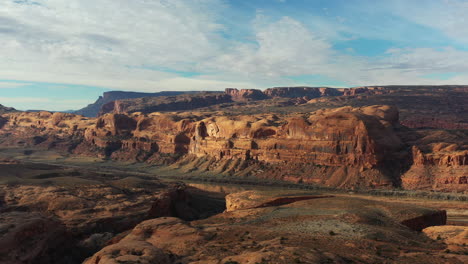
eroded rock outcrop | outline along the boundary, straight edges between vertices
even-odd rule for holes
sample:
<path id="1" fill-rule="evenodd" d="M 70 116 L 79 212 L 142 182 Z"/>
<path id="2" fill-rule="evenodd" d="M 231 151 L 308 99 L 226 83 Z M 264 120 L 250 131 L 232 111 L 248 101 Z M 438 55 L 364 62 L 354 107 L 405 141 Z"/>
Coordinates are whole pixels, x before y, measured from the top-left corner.
<path id="1" fill-rule="evenodd" d="M 444 247 L 421 235 L 400 223 L 402 221 L 438 211 L 435 210 L 397 203 L 388 203 L 349 197 L 324 197 L 319 199 L 298 200 L 280 204 L 271 204 L 265 207 L 243 208 L 239 210 L 233 210 L 205 219 L 188 223 L 176 218 L 161 218 L 149 220 L 141 223 L 122 239 L 114 244 L 106 247 L 85 262 L 86 264 L 95 263 L 104 264 L 119 260 L 127 260 L 131 263 L 147 263 L 149 258 L 157 262 L 157 255 L 161 260 L 161 264 L 170 259 L 171 263 L 271 263 L 278 264 L 301 263 L 338 263 L 361 262 L 378 263 L 391 260 L 408 263 L 437 263 L 443 260 L 449 263 L 461 263 L 456 259 L 443 253 Z M 271 199 L 272 192 L 260 192 L 255 195 L 259 200 Z M 296 196 L 298 193 L 276 193 L 278 200 Z M 243 193 L 233 194 L 241 199 Z"/>
<path id="2" fill-rule="evenodd" d="M 17 111 L 14 108 L 10 107 L 2 106 L 4 105 L 0 104 L 0 114 L 11 112 Z"/>
<path id="3" fill-rule="evenodd" d="M 466 116 L 468 101 L 468 86 L 456 85 L 425 86 L 421 85 L 397 85 L 393 86 L 369 86 L 349 88 L 303 87 L 277 87 L 264 90 L 227 88 L 224 94 L 218 93 L 221 97 L 209 98 L 201 94 L 191 94 L 179 95 L 161 98 L 153 97 L 147 97 L 147 99 L 124 99 L 108 101 L 100 113 L 128 113 L 139 112 L 193 110 L 198 108 L 224 111 L 227 107 L 237 112 L 258 113 L 270 112 L 272 108 L 283 112 L 281 108 L 295 106 L 302 110 L 314 111 L 321 108 L 348 106 L 393 105 L 398 107 L 402 113 L 401 123 L 412 128 L 467 129 L 468 120 Z M 205 102 L 191 103 L 205 97 Z M 180 105 L 184 100 L 187 105 Z"/>
<path id="4" fill-rule="evenodd" d="M 374 107 L 358 109 L 348 107 L 338 109 L 318 111 L 307 116 L 295 116 L 279 118 L 275 115 L 224 117 L 213 117 L 197 122 L 189 153 L 195 155 L 200 158 L 206 156 L 214 156 L 216 162 L 227 169 L 231 166 L 234 171 L 244 162 L 252 160 L 271 164 L 275 168 L 264 173 L 260 172 L 256 176 L 263 177 L 323 184 L 333 186 L 355 186 L 361 184 L 369 186 L 391 186 L 393 181 L 391 173 L 387 174 L 381 172 L 380 169 L 393 153 L 397 152 L 402 148 L 402 144 L 398 137 L 392 132 L 392 127 L 397 119 L 397 112 L 392 107 Z M 239 166 L 229 164 L 221 165 L 226 160 L 234 161 L 238 160 Z M 357 179 L 363 174 L 368 177 L 363 181 Z"/>
<path id="5" fill-rule="evenodd" d="M 202 92 L 194 94 L 184 94 L 176 96 L 145 97 L 141 98 L 117 100 L 104 104 L 99 112 L 99 116 L 108 113 L 113 113 L 117 114 L 122 113 L 134 113 L 136 112 L 149 113 L 161 111 L 180 111 L 193 110 L 199 108 L 206 107 L 219 104 L 232 102 L 231 96 L 225 93 L 211 92 Z"/>
<path id="6" fill-rule="evenodd" d="M 231 97 L 233 101 L 243 101 L 258 100 L 262 100 L 268 98 L 268 96 L 264 94 L 261 90 L 255 89 L 239 89 L 241 90 L 234 88 L 225 88 L 225 93 Z"/>
<path id="7" fill-rule="evenodd" d="M 297 98 L 306 97 L 310 99 L 325 96 L 336 96 L 344 94 L 337 89 L 333 88 L 323 87 L 276 87 L 274 88 L 269 88 L 264 91 L 264 94 L 272 98 L 276 97 L 280 97 Z"/>
<path id="8" fill-rule="evenodd" d="M 445 251 L 451 252 L 462 255 L 466 255 L 461 259 L 465 261 L 468 260 L 466 256 L 468 252 L 468 226 L 459 226 L 448 225 L 444 226 L 434 226 L 428 227 L 421 231 L 425 234 L 432 239 L 437 241 L 441 241 L 447 245 L 447 250 Z"/>
<path id="9" fill-rule="evenodd" d="M 1 177 L 0 192 L 0 262 L 17 264 L 32 263 L 80 263 L 110 243 L 121 240 L 124 234 L 143 221 L 149 219 L 168 216 L 178 217 L 185 220 L 194 220 L 204 218 L 223 212 L 225 208 L 224 197 L 189 187 L 181 183 L 165 183 L 153 177 L 139 175 L 130 177 L 126 172 L 115 172 L 92 171 L 85 168 L 71 168 L 44 164 L 12 163 L 7 161 L 0 164 Z M 160 251 L 138 249 L 148 258 L 166 256 L 158 253 Z M 122 248 L 118 251 L 121 256 L 120 260 L 126 259 L 126 255 L 132 253 Z"/>
<path id="10" fill-rule="evenodd" d="M 39 213 L 21 212 L 4 212 L 0 214 L 0 263 L 11 264 L 56 263 L 57 258 L 61 251 L 66 249 L 67 239 L 66 231 L 64 225 L 57 220 L 43 215 Z"/>
<path id="11" fill-rule="evenodd" d="M 431 238 L 435 240 L 443 240 L 446 244 L 463 245 L 468 245 L 468 226 L 457 226 L 447 225 L 445 226 L 435 226 L 429 227 L 424 229 L 423 232 Z"/>
<path id="12" fill-rule="evenodd" d="M 4 124 L 0 134 L 3 145 L 53 148 L 67 152 L 123 160 L 145 161 L 157 164 L 173 164 L 177 168 L 188 171 L 210 171 L 237 176 L 250 176 L 347 188 L 362 187 L 380 187 L 389 188 L 400 185 L 400 175 L 410 168 L 403 181 L 406 188 L 424 187 L 430 189 L 434 182 L 447 181 L 446 190 L 466 190 L 465 175 L 467 146 L 457 145 L 460 135 L 453 139 L 421 134 L 409 129 L 403 129 L 399 124 L 399 112 L 395 107 L 378 105 L 365 107 L 346 107 L 319 110 L 311 113 L 292 114 L 225 115 L 211 112 L 170 114 L 157 113 L 107 114 L 95 119 L 68 114 L 43 112 L 35 113 L 12 113 L 3 115 Z M 429 172 L 426 184 L 419 184 L 426 179 L 418 175 L 419 167 L 425 170 L 430 167 L 433 171 L 442 170 L 443 178 Z M 449 175 L 448 170 L 457 172 Z"/>
<path id="13" fill-rule="evenodd" d="M 411 137 L 407 142 L 413 145 L 411 150 L 412 158 L 412 163 L 409 169 L 402 176 L 402 181 L 403 187 L 410 189 L 429 189 L 445 191 L 466 191 L 468 188 L 468 170 L 466 169 L 468 165 L 468 137 L 465 131 L 423 130 L 415 137 L 412 133 L 404 132 L 400 132 L 402 138 Z"/>
<path id="14" fill-rule="evenodd" d="M 200 202 L 200 197 L 204 197 L 204 193 L 198 193 L 182 184 L 178 185 L 168 186 L 155 181 L 143 181 L 142 187 L 119 188 L 119 184 L 125 186 L 127 180 L 130 183 L 140 181 L 136 179 L 124 179 L 109 183 L 74 187 L 65 187 L 51 186 L 47 187 L 26 185 L 18 186 L 4 186 L 0 185 L 4 206 L 9 211 L 24 209 L 37 212 L 44 212 L 59 219 L 74 234 L 87 234 L 111 232 L 116 233 L 124 231 L 134 226 L 145 219 L 166 216 L 174 216 L 189 220 L 199 219 L 224 210 L 224 205 L 217 201 Z M 205 206 L 212 207 L 206 210 Z"/>
<path id="15" fill-rule="evenodd" d="M 306 200 L 325 198 L 329 198 L 334 196 L 326 195 L 318 195 L 296 194 L 285 194 L 268 192 L 250 191 L 245 191 L 243 192 L 233 193 L 226 196 L 226 212 L 247 209 L 260 208 L 265 207 L 278 206 L 295 202 Z"/>
<path id="16" fill-rule="evenodd" d="M 161 249 L 155 247 L 148 242 L 138 241 L 129 241 L 131 242 L 120 243 L 109 246 L 106 247 L 97 253 L 91 258 L 85 261 L 84 264 L 105 264 L 128 263 L 153 264 L 153 263 L 164 264 L 169 264 L 173 263 L 169 255 Z"/>

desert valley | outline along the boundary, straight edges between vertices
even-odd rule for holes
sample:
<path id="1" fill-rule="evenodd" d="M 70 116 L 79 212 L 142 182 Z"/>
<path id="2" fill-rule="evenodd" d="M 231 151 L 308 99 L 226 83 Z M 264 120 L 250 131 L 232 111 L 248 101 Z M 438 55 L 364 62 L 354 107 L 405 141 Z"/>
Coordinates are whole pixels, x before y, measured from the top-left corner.
<path id="1" fill-rule="evenodd" d="M 4 106 L 0 106 L 0 263 L 77 263 L 96 264 L 119 263 L 209 263 L 217 264 L 294 263 L 468 263 L 468 86 L 401 86 L 369 86 L 349 88 L 307 87 L 277 87 L 264 90 L 231 88 L 217 92 L 167 92 L 153 93 L 107 92 L 94 103 L 76 112 L 20 111 Z"/>
<path id="2" fill-rule="evenodd" d="M 33 0 L 0 0 L 0 264 L 405 264 L 468 264 L 468 0 Z"/>

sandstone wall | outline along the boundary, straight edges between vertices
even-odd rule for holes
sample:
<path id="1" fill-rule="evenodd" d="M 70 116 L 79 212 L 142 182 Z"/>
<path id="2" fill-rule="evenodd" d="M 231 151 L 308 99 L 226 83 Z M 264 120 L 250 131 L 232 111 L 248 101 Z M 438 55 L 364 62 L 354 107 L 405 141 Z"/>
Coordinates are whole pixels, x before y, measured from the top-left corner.
<path id="1" fill-rule="evenodd" d="M 0 131 L 0 144 L 15 146 L 35 146 L 58 149 L 77 154 L 91 155 L 122 160 L 146 161 L 163 164 L 174 164 L 189 171 L 210 171 L 238 176 L 253 175 L 257 177 L 350 188 L 357 187 L 390 187 L 399 185 L 402 172 L 409 168 L 402 180 L 406 188 L 419 188 L 423 182 L 430 188 L 434 188 L 434 181 L 447 181 L 454 186 L 448 188 L 460 190 L 466 189 L 466 175 L 467 151 L 452 150 L 448 148 L 434 148 L 424 154 L 414 146 L 412 152 L 396 131 L 400 128 L 397 109 L 389 106 L 372 106 L 357 108 L 347 107 L 317 111 L 312 113 L 283 115 L 263 114 L 252 116 L 225 116 L 217 114 L 155 114 L 107 114 L 95 119 L 69 114 L 44 112 L 32 113 L 11 113 L 3 115 L 4 124 Z M 443 172 L 444 177 L 434 176 L 434 172 L 421 174 L 420 169 Z"/>

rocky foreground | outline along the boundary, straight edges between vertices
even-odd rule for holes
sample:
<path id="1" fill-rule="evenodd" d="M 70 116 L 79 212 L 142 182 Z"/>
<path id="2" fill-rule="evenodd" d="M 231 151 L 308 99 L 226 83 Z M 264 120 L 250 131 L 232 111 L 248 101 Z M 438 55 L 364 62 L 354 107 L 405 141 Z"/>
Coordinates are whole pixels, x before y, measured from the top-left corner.
<path id="1" fill-rule="evenodd" d="M 416 231 L 426 230 L 428 226 L 444 225 L 446 220 L 445 211 L 435 210 L 393 203 L 381 202 L 355 198 L 281 193 L 277 194 L 252 191 L 236 193 L 227 196 L 227 212 L 203 220 L 186 222 L 176 218 L 159 218 L 142 222 L 124 237 L 105 247 L 83 263 L 89 264 L 124 263 L 247 263 L 406 263 L 463 263 L 468 259 L 463 255 L 467 249 L 466 227 L 457 227 L 461 230 L 456 233 L 460 240 L 449 240 L 453 235 L 449 232 L 441 232 L 445 238 L 431 240 L 424 233 Z M 458 249 L 451 254 L 443 240 L 452 245 L 458 245 Z M 434 226 L 425 233 L 433 234 Z"/>
<path id="2" fill-rule="evenodd" d="M 0 264 L 14 264 L 79 263 L 115 240 L 118 240 L 139 223 L 146 220 L 166 216 L 177 217 L 186 221 L 204 218 L 223 212 L 225 206 L 224 197 L 192 188 L 180 183 L 166 183 L 154 178 L 129 177 L 125 174 L 93 172 L 48 165 L 24 164 L 11 161 L 2 161 L 0 165 Z"/>
<path id="3" fill-rule="evenodd" d="M 11 264 L 38 263 L 67 263 L 104 264 L 127 263 L 211 263 L 215 264 L 296 263 L 466 263 L 468 251 L 467 226 L 446 226 L 447 214 L 445 210 L 424 207 L 398 202 L 380 201 L 334 194 L 294 191 L 248 191 L 230 194 L 226 196 L 189 187 L 181 183 L 165 183 L 154 177 L 140 176 L 129 176 L 124 173 L 92 172 L 80 169 L 41 164 L 31 164 L 5 160 L 0 163 L 2 181 L 8 178 L 8 183 L 0 183 L 0 263 Z"/>
<path id="4" fill-rule="evenodd" d="M 466 192 L 468 188 L 468 130 L 412 129 L 399 124 L 399 110 L 392 106 L 376 105 L 364 107 L 345 107 L 319 110 L 314 112 L 282 114 L 233 115 L 220 112 L 211 112 L 106 114 L 98 118 L 87 118 L 74 114 L 42 112 L 33 113 L 25 112 L 6 113 L 0 116 L 0 146 L 53 149 L 66 153 L 129 161 L 136 161 L 159 165 L 169 165 L 182 171 L 202 174 L 208 172 L 236 177 L 254 177 L 343 188 L 387 188 L 402 187 L 406 189 L 419 189 Z"/>

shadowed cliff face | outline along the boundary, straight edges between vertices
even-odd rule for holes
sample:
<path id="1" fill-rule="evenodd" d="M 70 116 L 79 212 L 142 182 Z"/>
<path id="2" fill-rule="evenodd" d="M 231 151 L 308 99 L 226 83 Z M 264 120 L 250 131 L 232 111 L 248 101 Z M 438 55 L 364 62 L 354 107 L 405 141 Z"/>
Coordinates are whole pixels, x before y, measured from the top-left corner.
<path id="1" fill-rule="evenodd" d="M 290 98 L 301 97 L 306 97 L 311 99 L 324 96 L 337 96 L 344 95 L 343 91 L 339 89 L 324 87 L 278 87 L 274 88 L 265 89 L 264 94 L 270 97 L 286 97 Z"/>
<path id="2" fill-rule="evenodd" d="M 142 176 L 130 176 L 125 172 L 104 173 L 100 171 L 41 164 L 0 161 L 0 263 L 32 263 L 36 264 L 61 263 L 82 263 L 85 258 L 92 255 L 106 245 L 112 238 L 119 239 L 119 234 L 133 228 L 139 223 L 148 219 L 166 216 L 176 217 L 189 221 L 204 218 L 223 212 L 225 208 L 224 196 L 193 188 L 180 183 L 171 183 L 163 182 L 154 177 Z"/>
<path id="3" fill-rule="evenodd" d="M 224 93 L 207 92 L 192 94 L 183 94 L 171 96 L 163 96 L 164 94 L 153 95 L 149 94 L 144 96 L 126 97 L 119 98 L 118 96 L 100 98 L 94 105 L 89 105 L 94 107 L 99 105 L 100 109 L 98 116 L 108 113 L 129 113 L 140 112 L 147 113 L 159 111 L 171 111 L 190 110 L 228 103 L 237 102 L 243 103 L 246 102 L 258 101 L 277 98 L 288 98 L 291 104 L 305 103 L 313 98 L 332 96 L 353 96 L 360 93 L 373 94 L 379 89 L 369 88 L 359 88 L 339 89 L 323 87 L 278 87 L 267 89 L 263 91 L 256 89 L 246 89 L 226 88 Z M 80 114 L 81 112 L 75 112 Z"/>
<path id="4" fill-rule="evenodd" d="M 17 111 L 15 109 L 11 107 L 7 107 L 0 104 L 0 114 L 11 112 Z"/>
<path id="5" fill-rule="evenodd" d="M 137 98 L 150 97 L 169 96 L 173 96 L 182 94 L 187 93 L 196 93 L 189 91 L 182 92 L 174 91 L 169 91 L 153 93 L 132 92 L 118 91 L 112 91 L 108 92 L 104 92 L 103 95 L 98 98 L 95 103 L 90 104 L 83 108 L 74 112 L 76 114 L 85 116 L 90 117 L 96 117 L 101 109 L 102 106 L 106 104 L 117 100 Z"/>
<path id="6" fill-rule="evenodd" d="M 447 172 L 425 175 L 426 189 L 462 190 L 466 188 L 463 172 L 467 164 L 465 145 L 452 145 L 448 147 L 434 147 L 434 143 L 445 145 L 440 137 L 432 137 L 432 141 L 421 139 L 421 134 L 409 129 L 403 129 L 398 122 L 398 109 L 388 106 L 370 106 L 358 108 L 347 107 L 323 110 L 305 114 L 293 114 L 285 115 L 263 114 L 249 116 L 202 113 L 166 114 L 155 113 L 147 115 L 139 113 L 129 114 L 107 114 L 95 119 L 85 118 L 71 114 L 41 112 L 37 113 L 14 113 L 3 115 L 6 122 L 0 131 L 2 145 L 19 146 L 35 146 L 57 149 L 77 154 L 124 160 L 144 161 L 159 164 L 172 164 L 182 170 L 204 172 L 208 171 L 236 176 L 246 176 L 318 184 L 337 187 L 391 187 L 400 185 L 402 172 L 409 171 L 402 180 L 406 188 L 421 188 L 419 184 L 409 184 L 420 178 L 414 171 L 430 166 Z M 423 148 L 426 153 L 420 154 L 416 148 Z M 460 170 L 449 177 L 448 171 Z"/>
<path id="7" fill-rule="evenodd" d="M 232 102 L 232 99 L 230 95 L 224 93 L 206 92 L 193 94 L 186 94 L 175 96 L 144 97 L 143 98 L 119 100 L 112 101 L 102 105 L 98 115 L 103 115 L 107 113 L 132 113 L 136 112 L 149 113 L 161 111 L 174 111 L 191 110 L 199 108 L 206 107 L 213 105 Z"/>

